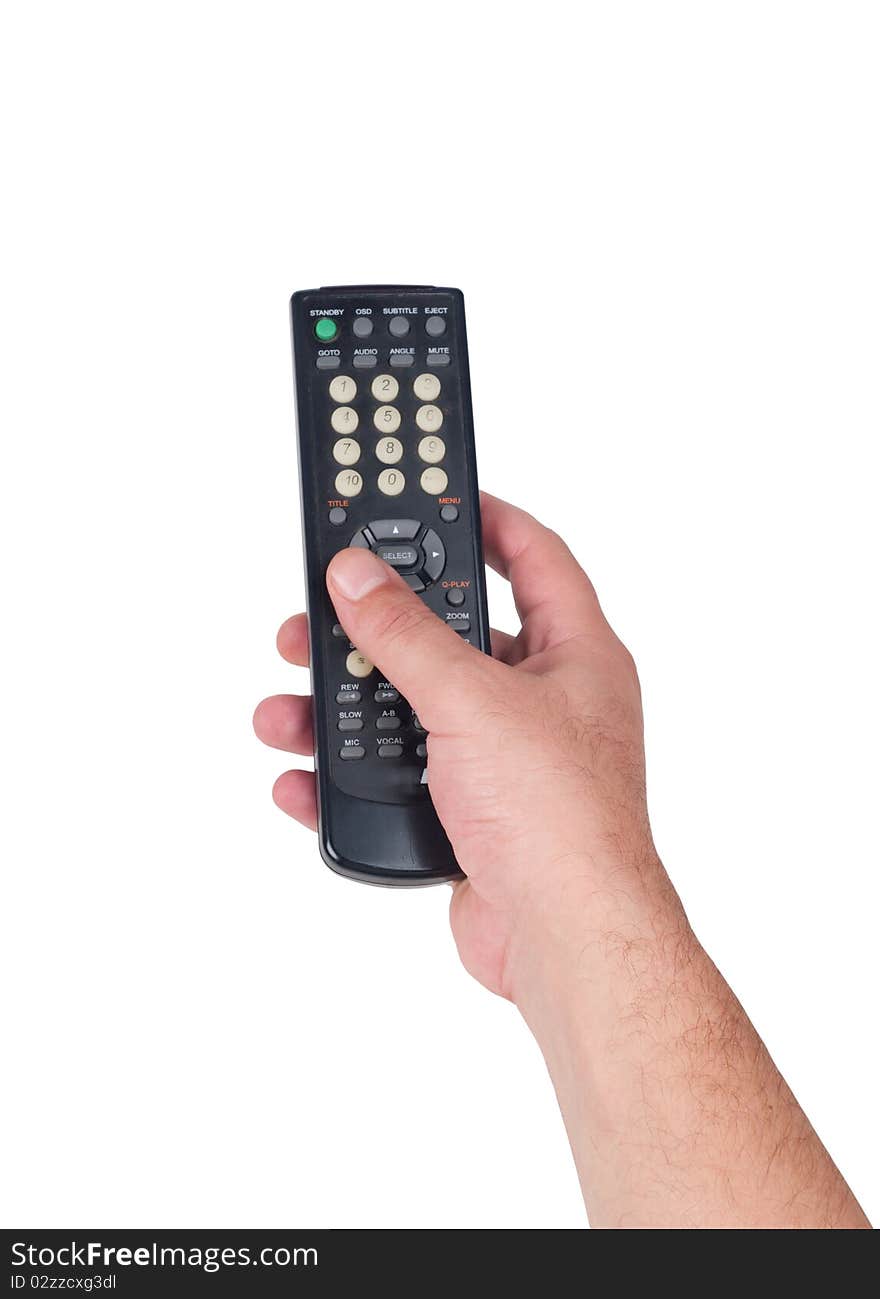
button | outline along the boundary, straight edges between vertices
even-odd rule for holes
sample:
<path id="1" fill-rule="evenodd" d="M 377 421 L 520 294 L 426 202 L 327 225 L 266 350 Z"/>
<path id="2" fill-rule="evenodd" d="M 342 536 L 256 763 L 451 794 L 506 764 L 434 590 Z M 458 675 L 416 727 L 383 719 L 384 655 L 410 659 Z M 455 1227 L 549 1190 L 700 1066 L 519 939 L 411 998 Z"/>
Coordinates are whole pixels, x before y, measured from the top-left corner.
<path id="1" fill-rule="evenodd" d="M 413 392 L 420 401 L 435 402 L 441 391 L 441 383 L 437 376 L 429 374 L 422 374 L 413 381 Z"/>
<path id="2" fill-rule="evenodd" d="M 405 484 L 405 478 L 402 472 L 396 469 L 385 469 L 379 475 L 377 481 L 377 485 L 380 491 L 385 495 L 394 496 L 398 495 L 404 490 Z"/>
<path id="3" fill-rule="evenodd" d="M 413 540 L 418 534 L 422 525 L 418 520 L 406 519 L 384 519 L 372 521 L 368 524 L 368 529 L 377 541 L 393 538 L 398 538 L 402 540 Z"/>
<path id="4" fill-rule="evenodd" d="M 373 670 L 374 666 L 368 659 L 357 650 L 353 650 L 348 655 L 346 661 L 346 670 L 350 676 L 357 678 L 364 678 L 370 675 Z"/>
<path id="5" fill-rule="evenodd" d="M 374 425 L 381 433 L 394 433 L 399 429 L 401 422 L 400 412 L 392 405 L 382 405 L 376 411 L 373 418 Z"/>
<path id="6" fill-rule="evenodd" d="M 445 444 L 441 438 L 429 436 L 420 440 L 418 447 L 418 455 L 425 462 L 429 464 L 435 464 L 442 460 L 446 452 Z"/>
<path id="7" fill-rule="evenodd" d="M 422 489 L 429 494 L 438 495 L 446 490 L 448 483 L 448 476 L 442 468 L 436 467 L 429 467 L 422 472 L 420 480 Z"/>
<path id="8" fill-rule="evenodd" d="M 453 505 L 444 505 L 440 511 L 440 517 L 443 522 L 452 523 L 458 520 L 459 514 L 458 506 Z"/>
<path id="9" fill-rule="evenodd" d="M 338 406 L 331 412 L 331 425 L 334 431 L 341 434 L 352 434 L 357 429 L 359 420 L 357 412 L 349 406 Z"/>
<path id="10" fill-rule="evenodd" d="M 416 756 L 420 758 L 427 758 L 427 745 L 424 743 L 420 743 L 416 749 Z"/>
<path id="11" fill-rule="evenodd" d="M 405 315 L 393 315 L 389 321 L 389 331 L 391 335 L 397 338 L 406 336 L 410 330 L 410 323 L 409 318 Z"/>
<path id="12" fill-rule="evenodd" d="M 333 449 L 333 455 L 334 459 L 338 464 L 345 465 L 351 465 L 356 463 L 360 457 L 361 449 L 359 444 L 355 441 L 349 438 L 342 438 L 335 443 Z"/>
<path id="13" fill-rule="evenodd" d="M 316 360 L 316 366 L 319 370 L 336 369 L 340 367 L 341 359 L 339 355 L 331 355 L 319 355 Z"/>
<path id="14" fill-rule="evenodd" d="M 351 540 L 348 547 L 367 548 L 371 548 L 371 540 L 367 535 L 365 531 L 361 529 Z"/>
<path id="15" fill-rule="evenodd" d="M 376 720 L 376 730 L 396 730 L 400 728 L 401 720 L 399 716 L 395 715 L 390 715 L 386 716 L 379 716 Z"/>
<path id="16" fill-rule="evenodd" d="M 353 688 L 339 690 L 335 696 L 337 704 L 343 705 L 352 704 L 358 704 L 361 700 L 361 693 L 359 689 Z"/>
<path id="17" fill-rule="evenodd" d="M 389 358 L 391 366 L 396 368 L 407 367 L 411 367 L 414 363 L 415 359 L 414 354 L 401 352 L 392 354 Z"/>
<path id="18" fill-rule="evenodd" d="M 322 342 L 330 342 L 334 340 L 338 333 L 338 327 L 336 321 L 329 317 L 322 317 L 316 321 L 314 328 L 314 332 L 317 339 Z"/>
<path id="19" fill-rule="evenodd" d="M 435 314 L 427 317 L 425 324 L 425 328 L 428 335 L 432 337 L 438 337 L 444 334 L 446 330 L 446 320 L 444 316 Z"/>
<path id="20" fill-rule="evenodd" d="M 374 553 L 395 569 L 411 568 L 418 563 L 420 556 L 418 547 L 408 543 L 381 542 L 376 546 Z"/>
<path id="21" fill-rule="evenodd" d="M 354 470 L 342 470 L 335 478 L 335 489 L 342 496 L 353 497 L 359 494 L 363 485 L 363 480 L 360 474 Z"/>
<path id="22" fill-rule="evenodd" d="M 438 432 L 443 422 L 443 414 L 438 406 L 431 404 L 420 406 L 416 413 L 416 423 L 419 429 L 426 433 Z"/>
<path id="23" fill-rule="evenodd" d="M 451 358 L 449 353 L 433 353 L 429 352 L 427 356 L 427 363 L 429 367 L 435 368 L 450 365 Z"/>
<path id="24" fill-rule="evenodd" d="M 334 526 L 339 526 L 345 523 L 347 519 L 347 511 L 340 507 L 334 507 L 329 510 L 328 517 L 329 522 Z"/>
<path id="25" fill-rule="evenodd" d="M 359 338 L 364 338 L 368 337 L 372 334 L 374 325 L 372 318 L 368 316 L 357 316 L 354 321 L 352 327 L 354 335 Z"/>
<path id="26" fill-rule="evenodd" d="M 353 760 L 362 759 L 365 755 L 365 748 L 359 743 L 353 743 L 340 749 L 339 756 L 342 760 Z"/>
<path id="27" fill-rule="evenodd" d="M 421 724 L 415 712 L 414 714 L 413 712 L 411 720 L 414 728 L 418 733 L 427 734 L 426 729 Z"/>
<path id="28" fill-rule="evenodd" d="M 359 731 L 363 729 L 363 721 L 362 717 L 340 717 L 337 723 L 337 729 L 341 732 L 346 732 Z"/>
<path id="29" fill-rule="evenodd" d="M 447 615 L 447 625 L 451 626 L 454 630 L 463 634 L 469 633 L 470 629 L 470 618 L 468 614 L 459 612 Z"/>
<path id="30" fill-rule="evenodd" d="M 377 402 L 392 402 L 397 398 L 399 390 L 398 380 L 394 376 L 383 374 L 376 377 L 371 383 L 371 394 Z"/>
<path id="31" fill-rule="evenodd" d="M 466 596 L 464 588 L 454 587 L 447 590 L 445 597 L 447 604 L 458 607 L 465 603 Z"/>
<path id="32" fill-rule="evenodd" d="M 395 464 L 399 462 L 403 455 L 404 450 L 402 442 L 395 438 L 382 439 L 376 444 L 375 453 L 377 458 L 384 464 Z"/>
<path id="33" fill-rule="evenodd" d="M 374 353 L 355 353 L 353 360 L 353 365 L 357 368 L 372 368 L 376 366 L 377 362 L 377 355 Z"/>
<path id="34" fill-rule="evenodd" d="M 422 543 L 425 555 L 424 572 L 431 581 L 437 581 L 442 574 L 446 558 L 445 549 L 441 540 L 436 532 L 430 529 L 425 533 Z"/>
<path id="35" fill-rule="evenodd" d="M 330 382 L 329 389 L 330 396 L 336 403 L 347 403 L 352 401 L 356 395 L 358 389 L 353 379 L 345 375 L 338 375 Z"/>
<path id="36" fill-rule="evenodd" d="M 341 624 L 335 623 L 332 628 L 332 637 L 339 639 L 343 638 L 347 639 L 347 634 Z"/>
<path id="37" fill-rule="evenodd" d="M 400 697 L 398 691 L 392 687 L 380 687 L 374 693 L 374 699 L 376 702 L 389 703 L 393 703 L 398 701 Z"/>
<path id="38" fill-rule="evenodd" d="M 417 593 L 425 590 L 426 584 L 417 572 L 412 574 L 403 574 L 403 579 L 411 589 Z"/>
<path id="39" fill-rule="evenodd" d="M 379 744 L 377 749 L 378 757 L 383 759 L 387 758 L 391 759 L 401 757 L 403 752 L 403 745 L 399 744 L 385 742 Z"/>

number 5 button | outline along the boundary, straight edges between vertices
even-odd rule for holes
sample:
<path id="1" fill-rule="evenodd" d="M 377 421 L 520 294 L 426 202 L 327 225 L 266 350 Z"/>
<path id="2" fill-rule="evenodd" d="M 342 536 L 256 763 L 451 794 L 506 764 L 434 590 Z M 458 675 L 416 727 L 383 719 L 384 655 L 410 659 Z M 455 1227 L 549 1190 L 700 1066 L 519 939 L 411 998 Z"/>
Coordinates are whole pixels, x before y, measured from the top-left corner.
<path id="1" fill-rule="evenodd" d="M 389 405 L 379 406 L 374 415 L 374 425 L 380 432 L 387 433 L 394 433 L 399 429 L 401 422 L 401 416 L 399 411 L 394 407 Z"/>

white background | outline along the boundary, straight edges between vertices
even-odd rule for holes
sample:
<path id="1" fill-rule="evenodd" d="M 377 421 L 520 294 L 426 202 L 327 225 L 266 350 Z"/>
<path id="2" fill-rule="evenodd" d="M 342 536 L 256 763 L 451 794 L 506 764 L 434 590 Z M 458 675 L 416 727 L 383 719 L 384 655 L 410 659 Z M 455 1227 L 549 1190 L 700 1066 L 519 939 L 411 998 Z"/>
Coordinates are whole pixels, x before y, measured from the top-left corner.
<path id="1" fill-rule="evenodd" d="M 270 784 L 288 762 L 253 739 L 250 712 L 261 695 L 306 686 L 274 653 L 275 626 L 303 603 L 287 310 L 289 291 L 329 281 L 459 284 L 467 297 L 481 481 L 565 532 L 640 665 L 646 702 L 652 812 L 658 844 L 701 937 L 728 976 L 868 1213 L 880 1214 L 876 1105 L 877 751 L 878 136 L 877 7 L 859 3 L 372 5 L 334 4 L 9 4 L 0 34 L 2 403 L 4 1005 L 4 1224 L 580 1227 L 585 1221 L 562 1127 L 539 1053 L 513 1010 L 465 977 L 446 928 L 447 889 L 394 893 L 349 884 L 321 867 L 313 838 L 273 808 Z M 497 582 L 489 588 L 497 622 L 510 624 L 510 608 Z"/>

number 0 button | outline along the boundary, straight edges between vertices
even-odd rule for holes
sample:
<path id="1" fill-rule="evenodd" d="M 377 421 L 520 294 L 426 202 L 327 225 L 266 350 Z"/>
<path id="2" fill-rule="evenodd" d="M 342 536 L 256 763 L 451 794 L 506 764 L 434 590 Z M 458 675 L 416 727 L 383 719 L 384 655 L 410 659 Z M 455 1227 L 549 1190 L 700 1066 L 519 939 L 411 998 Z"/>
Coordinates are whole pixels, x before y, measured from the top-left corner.
<path id="1" fill-rule="evenodd" d="M 361 449 L 357 441 L 346 438 L 342 438 L 335 443 L 333 449 L 333 457 L 338 464 L 348 466 L 355 464 L 359 459 Z"/>
<path id="2" fill-rule="evenodd" d="M 391 496 L 395 496 L 399 494 L 403 491 L 405 484 L 405 478 L 401 471 L 394 469 L 386 469 L 379 474 L 377 486 L 382 493 Z"/>
<path id="3" fill-rule="evenodd" d="M 438 432 L 443 422 L 443 414 L 438 406 L 430 404 L 419 407 L 416 413 L 416 423 L 419 429 L 425 432 Z"/>
<path id="4" fill-rule="evenodd" d="M 338 433 L 352 433 L 358 428 L 358 414 L 354 409 L 348 406 L 339 406 L 333 410 L 331 417 L 331 424 L 334 431 Z"/>
<path id="5" fill-rule="evenodd" d="M 399 429 L 401 422 L 400 412 L 394 407 L 389 405 L 379 406 L 374 415 L 374 425 L 382 433 L 394 433 Z"/>
<path id="6" fill-rule="evenodd" d="M 419 400 L 425 402 L 434 402 L 440 394 L 441 388 L 441 382 L 435 375 L 426 373 L 418 376 L 414 381 L 413 386 L 414 393 Z"/>
<path id="7" fill-rule="evenodd" d="M 340 403 L 350 402 L 356 395 L 357 390 L 356 385 L 353 379 L 347 376 L 339 375 L 332 380 L 329 386 L 329 393 L 331 397 L 335 402 Z"/>
<path id="8" fill-rule="evenodd" d="M 418 445 L 418 454 L 421 459 L 428 464 L 438 464 L 444 457 L 446 449 L 443 440 L 437 437 L 429 436 L 421 439 Z"/>
<path id="9" fill-rule="evenodd" d="M 397 379 L 391 375 L 381 374 L 374 379 L 371 386 L 371 391 L 375 400 L 381 402 L 392 402 L 398 397 L 399 385 Z"/>
<path id="10" fill-rule="evenodd" d="M 448 476 L 442 468 L 436 467 L 429 467 L 422 472 L 420 481 L 422 489 L 429 494 L 438 495 L 445 490 L 448 485 Z"/>
<path id="11" fill-rule="evenodd" d="M 343 470 L 335 478 L 335 489 L 340 496 L 347 497 L 353 497 L 359 494 L 363 485 L 362 476 L 355 470 Z"/>

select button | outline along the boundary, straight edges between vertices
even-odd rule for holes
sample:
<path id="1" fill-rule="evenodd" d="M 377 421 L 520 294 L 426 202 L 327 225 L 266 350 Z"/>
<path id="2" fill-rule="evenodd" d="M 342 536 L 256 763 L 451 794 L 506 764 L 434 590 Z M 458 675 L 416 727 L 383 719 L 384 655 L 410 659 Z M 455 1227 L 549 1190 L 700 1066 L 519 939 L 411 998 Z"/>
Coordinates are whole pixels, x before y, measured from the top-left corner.
<path id="1" fill-rule="evenodd" d="M 419 549 L 415 545 L 390 542 L 381 542 L 375 548 L 375 553 L 388 564 L 396 569 L 409 569 L 418 564 L 420 557 Z"/>

